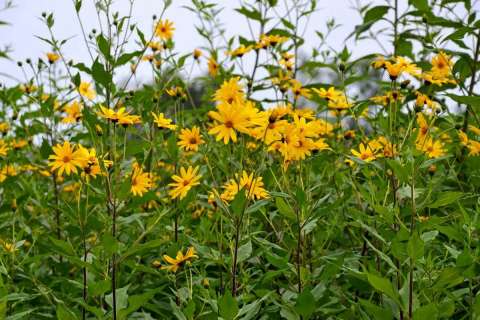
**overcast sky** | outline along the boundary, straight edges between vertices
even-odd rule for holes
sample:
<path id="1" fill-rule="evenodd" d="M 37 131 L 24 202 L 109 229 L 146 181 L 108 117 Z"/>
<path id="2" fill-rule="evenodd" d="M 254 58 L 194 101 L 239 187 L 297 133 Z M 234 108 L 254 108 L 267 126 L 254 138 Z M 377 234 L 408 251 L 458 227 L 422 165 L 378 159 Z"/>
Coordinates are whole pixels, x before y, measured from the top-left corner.
<path id="1" fill-rule="evenodd" d="M 4 27 L 0 27 L 0 46 L 10 45 L 12 49 L 11 56 L 15 61 L 0 59 L 0 72 L 13 75 L 24 82 L 24 77 L 15 62 L 29 58 L 36 59 L 52 49 L 34 36 L 48 37 L 48 31 L 45 25 L 40 21 L 41 12 L 53 12 L 55 19 L 54 31 L 57 38 L 72 38 L 65 47 L 64 54 L 76 61 L 89 61 L 88 54 L 82 40 L 80 28 L 76 18 L 72 0 L 14 0 L 15 8 L 0 13 L 0 20 L 8 21 L 11 25 Z M 343 48 L 343 40 L 361 20 L 357 12 L 352 9 L 353 0 L 319 0 L 318 9 L 310 21 L 305 41 L 310 45 L 318 45 L 318 38 L 315 34 L 315 30 L 325 30 L 325 22 L 334 16 L 336 21 L 343 26 L 335 32 L 330 40 L 330 44 L 337 49 Z M 193 13 L 182 7 L 189 4 L 191 0 L 175 0 L 164 16 L 175 23 L 175 38 L 177 52 L 186 53 L 205 44 L 204 40 L 196 34 L 194 27 L 198 22 Z M 218 2 L 225 8 L 221 17 L 227 31 L 227 36 L 237 34 L 249 35 L 248 29 L 245 18 L 233 9 L 240 7 L 238 0 L 222 0 Z M 160 14 L 162 7 L 162 0 L 136 0 L 133 12 L 134 19 L 142 30 L 148 35 L 151 28 L 153 14 Z M 97 20 L 92 0 L 83 0 L 84 4 L 81 10 L 81 17 L 87 31 L 97 27 Z M 378 50 L 373 42 L 367 46 L 364 42 L 363 46 L 355 48 L 355 54 L 359 55 Z M 128 10 L 128 0 L 117 0 L 114 8 L 122 14 L 126 14 Z M 4 78 L 0 78 L 2 82 L 13 83 Z M 383 2 L 376 0 L 372 2 Z"/>
<path id="2" fill-rule="evenodd" d="M 82 39 L 80 26 L 76 18 L 73 0 L 13 0 L 15 7 L 0 13 L 0 21 L 6 21 L 11 24 L 7 26 L 0 26 L 0 46 L 9 45 L 13 50 L 10 55 L 14 60 L 0 59 L 0 81 L 13 85 L 17 82 L 4 78 L 1 74 L 10 74 L 24 82 L 26 80 L 16 63 L 17 59 L 23 61 L 27 58 L 34 60 L 50 51 L 49 45 L 34 36 L 48 37 L 48 30 L 40 19 L 42 12 L 53 13 L 55 18 L 54 34 L 59 39 L 71 38 L 64 47 L 63 54 L 77 62 L 83 61 L 90 65 L 91 61 Z M 335 31 L 329 39 L 328 44 L 339 51 L 343 48 L 344 40 L 362 20 L 358 13 L 353 9 L 353 5 L 358 2 L 364 5 L 369 3 L 378 4 L 384 4 L 386 0 L 318 0 L 318 9 L 313 15 L 309 23 L 305 38 L 307 45 L 304 50 L 319 45 L 319 39 L 315 32 L 316 30 L 326 31 L 326 22 L 333 17 L 341 27 Z M 176 50 L 182 54 L 188 53 L 197 48 L 207 44 L 195 31 L 195 25 L 199 23 L 194 14 L 183 7 L 190 4 L 190 0 L 173 0 L 172 6 L 167 10 L 165 17 L 174 22 L 176 28 L 174 37 L 176 44 Z M 216 0 L 224 9 L 220 17 L 227 32 L 227 38 L 238 34 L 251 38 L 245 18 L 233 9 L 240 7 L 240 0 Z M 159 15 L 162 8 L 163 0 L 136 0 L 133 12 L 133 19 L 146 34 L 150 34 L 152 26 L 152 15 Z M 86 30 L 98 29 L 97 18 L 93 4 L 94 0 L 83 0 L 83 4 L 80 14 Z M 349 49 L 357 56 L 382 52 L 375 41 L 363 41 L 358 44 L 352 38 L 348 43 Z M 114 9 L 124 15 L 128 14 L 129 0 L 115 0 Z M 205 62 L 200 69 L 195 69 L 194 73 L 204 72 L 206 68 Z M 401 0 L 400 5 L 404 7 L 408 0 Z M 0 0 L 1 6 L 8 0 Z M 391 49 L 387 41 L 387 51 Z M 480 7 L 478 1 L 475 6 Z M 288 2 L 293 0 L 284 0 Z"/>

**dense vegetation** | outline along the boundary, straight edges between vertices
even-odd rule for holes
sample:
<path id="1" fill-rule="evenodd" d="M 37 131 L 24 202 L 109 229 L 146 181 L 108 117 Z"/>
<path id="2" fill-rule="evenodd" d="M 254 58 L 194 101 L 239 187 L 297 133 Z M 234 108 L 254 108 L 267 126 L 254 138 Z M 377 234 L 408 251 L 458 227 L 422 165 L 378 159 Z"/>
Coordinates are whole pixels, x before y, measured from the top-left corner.
<path id="1" fill-rule="evenodd" d="M 480 40 L 479 4 L 468 0 L 395 0 L 356 8 L 364 20 L 349 36 L 358 47 L 376 42 L 382 51 L 359 57 L 352 46 L 336 52 L 329 44 L 345 40 L 330 37 L 338 26 L 333 19 L 325 23 L 315 40 L 303 38 L 306 28 L 320 28 L 309 20 L 319 9 L 315 0 L 274 0 L 240 1 L 236 13 L 243 16 L 252 36 L 227 38 L 222 25 L 221 2 L 195 0 L 185 9 L 195 12 L 198 47 L 194 52 L 176 52 L 175 21 L 169 21 L 169 10 L 176 2 L 164 0 L 164 10 L 153 17 L 152 30 L 139 30 L 129 11 L 114 13 L 112 0 L 95 0 L 96 17 L 84 17 L 82 0 L 72 0 L 72 11 L 84 33 L 73 39 L 57 39 L 54 14 L 41 13 L 45 28 L 39 40 L 52 47 L 48 55 L 17 62 L 25 81 L 0 87 L 1 224 L 0 229 L 0 318 L 5 319 L 354 319 L 480 319 L 479 242 L 480 134 L 478 89 Z M 78 50 L 84 50 L 90 59 L 82 62 L 64 54 L 64 45 L 76 40 Z M 84 30 L 82 19 L 99 22 L 94 30 Z M 123 1 L 133 7 L 145 2 Z"/>

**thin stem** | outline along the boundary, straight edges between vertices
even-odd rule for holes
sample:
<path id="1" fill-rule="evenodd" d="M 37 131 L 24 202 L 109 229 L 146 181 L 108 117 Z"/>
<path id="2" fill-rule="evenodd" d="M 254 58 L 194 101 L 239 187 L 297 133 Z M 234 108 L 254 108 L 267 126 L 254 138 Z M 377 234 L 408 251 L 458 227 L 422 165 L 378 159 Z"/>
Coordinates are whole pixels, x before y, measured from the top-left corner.
<path id="1" fill-rule="evenodd" d="M 410 235 L 414 234 L 413 233 L 415 221 L 416 212 L 415 191 L 415 165 L 412 161 L 412 176 L 410 192 L 412 204 L 411 205 L 411 216 Z M 412 320 L 413 318 L 413 278 L 414 262 L 412 258 L 410 258 L 410 263 L 409 286 L 409 303 L 408 307 L 409 319 Z"/>
<path id="2" fill-rule="evenodd" d="M 473 90 L 476 83 L 475 79 L 476 77 L 478 61 L 480 53 L 480 31 L 478 31 L 476 38 L 476 44 L 472 65 L 472 72 L 471 79 L 468 91 L 468 95 L 470 96 L 473 94 Z M 468 127 L 468 117 L 469 113 L 474 115 L 474 112 L 469 104 L 466 109 L 465 114 L 463 126 L 463 130 L 465 133 Z"/>
<path id="3" fill-rule="evenodd" d="M 116 257 L 116 253 L 112 253 L 112 297 L 113 319 L 116 320 L 116 279 L 117 273 L 116 275 L 117 266 Z M 113 194 L 111 194 L 112 199 L 112 237 L 116 242 L 116 203 Z M 115 182 L 116 164 L 115 158 L 116 152 L 116 125 L 114 122 L 113 127 L 113 147 L 112 145 L 113 152 L 112 156 L 114 160 L 114 168 L 113 177 Z"/>

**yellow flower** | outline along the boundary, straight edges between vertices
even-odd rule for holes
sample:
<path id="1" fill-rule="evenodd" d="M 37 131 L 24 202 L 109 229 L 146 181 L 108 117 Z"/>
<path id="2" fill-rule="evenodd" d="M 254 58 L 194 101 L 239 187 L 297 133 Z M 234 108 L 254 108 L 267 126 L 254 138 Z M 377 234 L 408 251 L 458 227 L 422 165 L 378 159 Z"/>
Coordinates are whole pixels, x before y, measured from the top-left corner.
<path id="1" fill-rule="evenodd" d="M 469 131 L 473 132 L 475 135 L 480 136 L 480 129 L 472 125 L 469 125 L 468 127 Z"/>
<path id="2" fill-rule="evenodd" d="M 179 136 L 180 142 L 179 140 L 178 145 L 186 151 L 198 151 L 198 149 L 199 145 L 204 143 L 204 139 L 203 141 L 200 134 L 200 129 L 196 126 L 195 126 L 191 129 L 182 129 Z"/>
<path id="3" fill-rule="evenodd" d="M 181 200 L 187 195 L 189 191 L 192 187 L 200 184 L 199 180 L 200 180 L 201 176 L 202 175 L 198 174 L 199 168 L 198 166 L 194 168 L 191 166 L 186 170 L 184 167 L 180 168 L 180 175 L 175 175 L 171 177 L 175 182 L 169 184 L 169 186 L 173 188 L 169 192 L 169 194 L 172 199 L 176 199 L 179 196 Z"/>
<path id="4" fill-rule="evenodd" d="M 6 157 L 9 150 L 9 146 L 8 145 L 4 140 L 0 140 L 0 156 L 2 156 Z"/>
<path id="5" fill-rule="evenodd" d="M 223 103 L 217 106 L 217 111 L 211 111 L 207 114 L 216 121 L 214 125 L 208 132 L 209 134 L 216 135 L 216 140 L 219 141 L 223 139 L 224 144 L 228 144 L 231 139 L 234 142 L 238 141 L 236 131 L 248 133 L 249 127 L 253 125 L 249 120 L 249 110 L 245 109 L 243 105 Z"/>
<path id="6" fill-rule="evenodd" d="M 184 88 L 174 86 L 170 88 L 165 90 L 165 91 L 169 96 L 174 97 L 186 97 L 186 95 L 183 89 Z"/>
<path id="7" fill-rule="evenodd" d="M 198 61 L 199 59 L 203 54 L 201 50 L 199 49 L 195 49 L 193 52 L 193 58 Z"/>
<path id="8" fill-rule="evenodd" d="M 27 94 L 30 94 L 36 91 L 38 88 L 34 85 L 30 83 L 26 84 L 24 84 L 20 85 L 20 89 L 23 90 L 21 91 Z"/>
<path id="9" fill-rule="evenodd" d="M 321 89 L 314 88 L 312 89 L 318 96 L 327 100 L 327 101 L 331 100 L 335 100 L 342 96 L 343 94 L 342 92 L 337 90 L 333 87 L 329 87 L 328 90 L 323 89 L 325 88 L 319 88 Z"/>
<path id="10" fill-rule="evenodd" d="M 403 97 L 399 92 L 395 91 L 389 91 L 384 95 L 371 97 L 370 100 L 375 103 L 384 106 L 388 106 L 393 102 L 398 101 L 402 101 Z"/>
<path id="11" fill-rule="evenodd" d="M 18 139 L 20 140 L 14 139 L 10 142 L 10 146 L 14 149 L 20 149 L 28 145 L 28 141 L 24 139 Z"/>
<path id="12" fill-rule="evenodd" d="M 277 35 L 268 35 L 268 36 L 263 34 L 262 36 L 261 34 L 260 40 L 255 46 L 256 49 L 263 49 L 271 46 L 273 47 L 279 44 L 286 42 L 290 38 Z"/>
<path id="13" fill-rule="evenodd" d="M 130 115 L 130 113 L 123 107 L 120 108 L 116 111 L 113 109 L 100 106 L 100 112 L 97 112 L 98 115 L 114 123 L 117 123 L 125 126 L 140 123 L 141 121 L 139 116 L 135 115 Z"/>
<path id="14" fill-rule="evenodd" d="M 467 147 L 469 150 L 469 156 L 478 156 L 480 153 L 480 142 L 474 140 L 470 140 L 470 141 L 467 146 Z"/>
<path id="15" fill-rule="evenodd" d="M 173 22 L 172 22 L 167 19 L 165 20 L 160 20 L 157 24 L 155 28 L 155 35 L 163 40 L 168 40 L 172 38 L 173 36 L 173 32 L 175 29 L 173 26 Z"/>
<path id="16" fill-rule="evenodd" d="M 386 67 L 386 62 L 385 57 L 381 56 L 382 55 L 377 55 L 377 56 L 373 62 L 372 61 L 372 65 L 375 69 L 384 68 Z"/>
<path id="17" fill-rule="evenodd" d="M 185 254 L 185 255 L 181 252 L 183 251 L 178 251 L 176 257 L 174 258 L 169 257 L 171 256 L 165 255 L 163 257 L 164 261 L 169 265 L 163 266 L 161 268 L 162 270 L 166 270 L 170 271 L 175 272 L 186 263 L 189 264 L 194 258 L 198 258 L 198 256 L 194 253 L 196 253 L 194 247 L 190 247 Z"/>
<path id="18" fill-rule="evenodd" d="M 100 165 L 96 156 L 96 151 L 94 148 L 88 149 L 82 146 L 83 145 L 78 145 L 78 149 L 77 153 L 79 158 L 82 163 L 81 167 L 82 167 L 83 171 L 80 175 L 88 181 L 91 178 L 95 178 L 101 171 Z"/>
<path id="19" fill-rule="evenodd" d="M 238 192 L 243 189 L 245 190 L 245 195 L 250 199 L 262 199 L 270 197 L 267 192 L 264 188 L 263 177 L 258 177 L 254 178 L 254 174 L 253 172 L 249 174 L 245 171 L 243 171 L 241 177 L 237 174 L 235 175 L 235 179 L 232 179 L 223 186 L 224 192 L 219 197 L 224 201 L 229 201 L 233 200 Z"/>
<path id="20" fill-rule="evenodd" d="M 413 76 L 417 77 L 421 74 L 422 70 L 414 64 L 408 59 L 404 57 L 398 56 L 394 58 L 395 64 L 399 66 L 402 71 L 407 73 Z"/>
<path id="21" fill-rule="evenodd" d="M 80 95 L 86 98 L 91 100 L 95 99 L 96 95 L 96 93 L 94 89 L 92 87 L 90 83 L 86 82 L 81 82 L 78 88 L 78 93 L 79 91 Z"/>
<path id="22" fill-rule="evenodd" d="M 432 67 L 431 72 L 436 75 L 440 77 L 448 77 L 451 75 L 451 71 L 453 66 L 453 62 L 450 57 L 449 55 L 442 51 L 440 51 L 437 55 L 433 57 L 431 61 Z"/>
<path id="23" fill-rule="evenodd" d="M 224 82 L 218 90 L 217 89 L 214 95 L 213 100 L 217 102 L 221 102 L 231 104 L 235 102 L 240 104 L 244 100 L 245 94 L 243 90 L 243 86 L 239 83 L 240 77 L 234 77 L 229 80 Z"/>
<path id="24" fill-rule="evenodd" d="M 385 64 L 386 69 L 389 75 L 391 80 L 396 80 L 401 74 L 403 70 L 402 66 L 398 64 L 392 64 L 391 62 L 387 61 Z"/>
<path id="25" fill-rule="evenodd" d="M 208 61 L 208 69 L 210 76 L 214 77 L 218 74 L 219 66 L 215 59 L 212 57 L 210 57 Z"/>
<path id="26" fill-rule="evenodd" d="M 143 172 L 143 170 L 138 164 L 134 164 L 133 169 L 131 176 L 131 191 L 134 196 L 141 196 L 148 191 L 148 189 L 152 188 L 153 184 L 152 177 L 150 173 Z"/>
<path id="27" fill-rule="evenodd" d="M 127 125 L 132 125 L 141 123 L 141 119 L 140 116 L 136 115 L 132 115 L 127 114 L 120 116 L 118 118 L 118 124 L 122 125 L 125 127 L 129 126 Z"/>
<path id="28" fill-rule="evenodd" d="M 59 60 L 60 56 L 57 54 L 52 52 L 48 52 L 50 53 L 47 53 L 47 58 L 49 63 L 52 64 Z"/>
<path id="29" fill-rule="evenodd" d="M 157 52 L 162 50 L 163 48 L 163 44 L 161 42 L 155 41 L 151 41 L 148 43 L 148 47 L 154 52 Z"/>
<path id="30" fill-rule="evenodd" d="M 107 107 L 100 106 L 101 111 L 96 113 L 98 114 L 98 115 L 108 120 L 113 121 L 117 121 L 117 114 L 115 110 L 110 108 L 105 108 Z"/>
<path id="31" fill-rule="evenodd" d="M 58 175 L 62 176 L 64 171 L 68 175 L 73 172 L 73 173 L 77 173 L 77 167 L 82 167 L 83 162 L 83 158 L 81 152 L 75 151 L 68 141 L 64 141 L 63 145 L 58 144 L 53 147 L 54 154 L 49 156 L 49 160 L 52 160 L 49 164 L 52 172 L 58 169 Z"/>
<path id="32" fill-rule="evenodd" d="M 452 74 L 453 62 L 451 59 L 451 57 L 442 51 L 437 54 L 437 55 L 433 57 L 431 61 L 432 67 L 430 71 L 424 72 L 421 76 L 426 82 L 438 85 L 440 86 L 447 83 L 456 84 L 456 81 L 452 78 Z"/>
<path id="33" fill-rule="evenodd" d="M 304 88 L 301 82 L 295 79 L 291 79 L 293 80 L 290 80 L 291 86 L 292 87 L 290 87 L 295 99 L 297 99 L 302 96 L 303 97 L 307 98 L 307 99 L 311 97 L 310 89 Z"/>
<path id="34" fill-rule="evenodd" d="M 18 173 L 14 165 L 9 165 L 11 164 L 4 166 L 0 171 L 0 182 L 2 182 L 9 176 L 16 176 Z"/>
<path id="35" fill-rule="evenodd" d="M 366 162 L 370 162 L 376 159 L 376 156 L 369 144 L 365 145 L 362 143 L 360 143 L 358 151 L 353 149 L 351 149 L 351 153 L 356 157 Z"/>
<path id="36" fill-rule="evenodd" d="M 458 133 L 459 138 L 462 145 L 467 146 L 469 142 L 469 139 L 466 133 L 462 131 L 459 130 Z"/>
<path id="37" fill-rule="evenodd" d="M 429 158 L 437 158 L 443 156 L 445 153 L 442 142 L 438 140 L 434 141 L 431 137 L 427 137 L 422 141 L 417 142 L 416 146 L 417 150 L 424 152 Z"/>
<path id="38" fill-rule="evenodd" d="M 9 124 L 5 122 L 1 122 L 0 125 L 0 132 L 2 133 L 6 133 L 9 129 L 10 128 Z"/>
<path id="39" fill-rule="evenodd" d="M 165 118 L 165 117 L 163 113 L 158 114 L 158 115 L 152 112 L 151 111 L 151 115 L 152 115 L 154 119 L 154 123 L 158 125 L 156 126 L 159 128 L 163 128 L 171 130 L 175 130 L 176 129 L 176 125 L 172 124 L 173 119 Z"/>
<path id="40" fill-rule="evenodd" d="M 248 46 L 242 45 L 237 48 L 233 50 L 227 52 L 227 54 L 231 56 L 232 58 L 241 57 L 245 54 L 249 52 L 253 49 L 253 46 Z"/>
<path id="41" fill-rule="evenodd" d="M 4 250 L 8 253 L 14 253 L 17 249 L 15 244 L 5 241 L 3 241 L 2 239 L 1 244 Z"/>
<path id="42" fill-rule="evenodd" d="M 417 143 L 421 143 L 422 141 L 426 139 L 429 132 L 433 130 L 432 125 L 433 127 L 433 121 L 429 124 L 425 118 L 424 114 L 420 112 L 418 113 L 417 114 L 417 120 L 418 132 L 416 140 Z"/>
<path id="43" fill-rule="evenodd" d="M 67 115 L 63 120 L 62 118 L 62 123 L 75 123 L 79 121 L 82 116 L 82 111 L 83 107 L 81 103 L 77 101 L 73 101 L 71 104 L 67 105 L 64 107 L 64 111 Z"/>

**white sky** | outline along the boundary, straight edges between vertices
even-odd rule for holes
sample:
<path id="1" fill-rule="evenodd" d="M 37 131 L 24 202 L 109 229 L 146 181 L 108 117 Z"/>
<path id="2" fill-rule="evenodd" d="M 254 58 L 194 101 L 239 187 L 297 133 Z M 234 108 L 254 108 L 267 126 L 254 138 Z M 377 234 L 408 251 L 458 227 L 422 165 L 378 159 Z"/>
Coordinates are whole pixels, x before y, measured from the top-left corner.
<path id="1" fill-rule="evenodd" d="M 10 45 L 12 49 L 11 56 L 14 61 L 0 59 L 0 72 L 13 75 L 22 81 L 26 80 L 15 61 L 30 58 L 34 61 L 39 57 L 51 50 L 47 44 L 33 36 L 48 37 L 48 30 L 40 18 L 42 12 L 53 12 L 55 20 L 54 32 L 57 38 L 61 39 L 73 37 L 64 48 L 63 52 L 68 58 L 77 61 L 89 61 L 89 57 L 81 35 L 81 30 L 75 15 L 73 0 L 14 0 L 15 8 L 0 13 L 0 20 L 8 21 L 12 25 L 0 27 L 0 46 Z M 305 36 L 307 43 L 311 46 L 318 45 L 319 40 L 314 30 L 326 30 L 325 25 L 326 21 L 333 17 L 343 26 L 335 31 L 328 44 L 337 49 L 343 48 L 343 41 L 356 25 L 362 21 L 359 15 L 352 8 L 353 0 L 318 0 L 318 11 L 314 13 Z M 190 52 L 194 49 L 205 44 L 205 40 L 196 34 L 194 26 L 198 21 L 193 13 L 181 7 L 189 4 L 190 0 L 173 0 L 173 3 L 164 16 L 175 23 L 175 34 L 176 50 L 182 54 Z M 240 0 L 217 0 L 225 9 L 221 15 L 221 19 L 227 31 L 227 35 L 241 34 L 249 38 L 249 31 L 245 18 L 233 9 L 240 7 Z M 134 19 L 147 36 L 150 32 L 153 14 L 160 14 L 163 1 L 159 0 L 136 0 L 133 12 Z M 90 31 L 93 27 L 98 29 L 96 14 L 93 5 L 93 0 L 83 0 L 84 3 L 80 13 L 86 30 Z M 373 52 L 379 49 L 374 42 L 370 43 L 362 42 L 362 46 L 355 48 L 354 52 L 356 56 Z M 114 8 L 122 14 L 127 14 L 129 0 L 117 0 Z M 13 84 L 14 82 L 0 76 L 0 81 Z M 360 0 L 362 4 L 370 2 L 383 2 L 380 0 L 369 1 Z"/>

